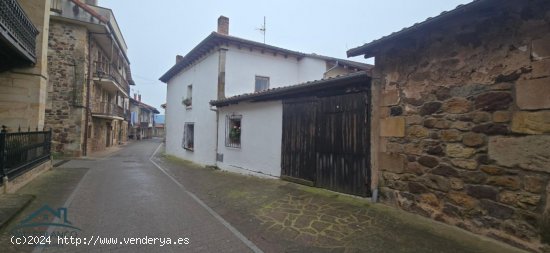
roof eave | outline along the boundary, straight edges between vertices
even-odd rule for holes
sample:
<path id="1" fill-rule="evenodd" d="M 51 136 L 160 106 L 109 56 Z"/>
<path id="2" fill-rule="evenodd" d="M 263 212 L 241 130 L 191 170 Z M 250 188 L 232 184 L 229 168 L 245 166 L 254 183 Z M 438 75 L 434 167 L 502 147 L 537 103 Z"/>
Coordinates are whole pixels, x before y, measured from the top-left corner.
<path id="1" fill-rule="evenodd" d="M 427 27 L 456 16 L 473 9 L 489 3 L 492 0 L 475 0 L 472 2 L 464 5 L 460 5 L 453 10 L 444 12 L 439 15 L 421 22 L 397 32 L 391 34 L 358 47 L 350 49 L 346 52 L 347 57 L 352 57 L 362 55 L 364 55 L 366 59 L 375 56 L 378 50 L 381 46 L 386 45 L 396 40 L 401 39 Z"/>
<path id="2" fill-rule="evenodd" d="M 345 76 L 319 80 L 308 83 L 299 84 L 291 86 L 276 88 L 275 90 L 262 93 L 253 93 L 220 100 L 210 101 L 211 106 L 221 107 L 248 101 L 252 102 L 259 101 L 274 100 L 283 98 L 285 96 L 314 91 L 323 90 L 329 86 L 332 88 L 346 85 L 360 81 L 364 78 L 368 80 L 369 76 L 368 72 L 362 71 Z"/>

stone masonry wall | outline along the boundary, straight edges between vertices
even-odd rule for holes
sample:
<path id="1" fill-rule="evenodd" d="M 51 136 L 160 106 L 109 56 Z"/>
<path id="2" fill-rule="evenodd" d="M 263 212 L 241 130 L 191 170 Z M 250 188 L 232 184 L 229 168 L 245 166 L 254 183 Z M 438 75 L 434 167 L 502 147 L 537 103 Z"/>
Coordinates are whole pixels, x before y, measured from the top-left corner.
<path id="1" fill-rule="evenodd" d="M 548 2 L 536 1 L 537 5 L 514 7 L 487 17 L 481 14 L 468 19 L 442 24 L 444 28 L 401 41 L 400 47 L 394 47 L 379 54 L 374 72 L 380 79 L 373 84 L 381 86 L 380 109 L 380 138 L 379 152 L 381 201 L 418 214 L 481 234 L 536 252 L 549 251 L 550 231 L 550 11 Z M 518 5 L 528 1 L 514 1 Z"/>
<path id="2" fill-rule="evenodd" d="M 62 22 L 53 19 L 50 23 L 48 50 L 48 72 L 49 76 L 48 91 L 46 106 L 45 124 L 47 128 L 51 127 L 53 130 L 52 143 L 52 152 L 61 153 L 68 156 L 80 156 L 81 154 L 84 135 L 84 128 L 85 112 L 84 108 L 86 95 L 85 92 L 87 72 L 87 54 L 88 50 L 87 31 L 84 27 Z"/>

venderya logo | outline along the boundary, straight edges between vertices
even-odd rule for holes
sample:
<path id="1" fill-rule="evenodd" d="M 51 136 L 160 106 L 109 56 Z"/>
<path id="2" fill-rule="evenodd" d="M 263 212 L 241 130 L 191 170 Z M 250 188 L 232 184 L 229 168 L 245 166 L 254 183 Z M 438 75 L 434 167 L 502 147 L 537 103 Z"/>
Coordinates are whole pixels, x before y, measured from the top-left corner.
<path id="1" fill-rule="evenodd" d="M 68 212 L 67 208 L 58 208 L 55 210 L 48 205 L 44 205 L 21 221 L 10 231 L 12 236 L 12 241 L 17 244 L 51 245 L 49 242 L 43 243 L 40 242 L 42 237 L 50 241 L 52 238 L 71 236 L 76 237 L 81 229 L 75 226 L 68 218 Z M 28 242 L 29 239 L 33 239 L 33 241 Z"/>

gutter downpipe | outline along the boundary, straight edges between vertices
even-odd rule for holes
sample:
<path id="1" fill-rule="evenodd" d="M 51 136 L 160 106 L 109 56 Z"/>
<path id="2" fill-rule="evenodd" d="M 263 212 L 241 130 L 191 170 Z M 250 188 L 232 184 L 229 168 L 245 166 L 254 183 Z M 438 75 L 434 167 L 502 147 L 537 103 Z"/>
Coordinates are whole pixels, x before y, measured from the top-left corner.
<path id="1" fill-rule="evenodd" d="M 85 118 L 84 135 L 83 152 L 83 156 L 87 156 L 88 140 L 87 142 L 88 137 L 88 133 L 90 112 L 90 90 L 92 78 L 92 55 L 91 51 L 92 43 L 92 33 L 88 31 L 88 74 L 86 86 L 86 97 L 85 112 L 86 116 Z"/>
<path id="2" fill-rule="evenodd" d="M 334 66 L 329 69 L 325 72 L 324 73 L 323 75 L 325 76 L 327 73 L 336 68 L 339 66 L 339 62 L 337 59 L 336 62 Z"/>

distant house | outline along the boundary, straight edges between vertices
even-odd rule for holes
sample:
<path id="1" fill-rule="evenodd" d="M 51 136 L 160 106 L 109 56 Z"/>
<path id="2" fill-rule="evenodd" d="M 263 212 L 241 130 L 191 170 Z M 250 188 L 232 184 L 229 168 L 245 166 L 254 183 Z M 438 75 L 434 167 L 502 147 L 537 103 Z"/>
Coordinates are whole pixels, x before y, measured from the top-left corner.
<path id="1" fill-rule="evenodd" d="M 136 139 L 136 140 L 152 138 L 154 136 L 155 126 L 155 115 L 160 112 L 154 107 L 141 102 L 141 95 L 134 94 L 134 98 L 130 98 L 130 122 L 128 132 L 128 137 L 131 139 Z"/>
<path id="2" fill-rule="evenodd" d="M 260 93 L 271 89 L 368 69 L 369 65 L 356 62 L 312 54 L 307 54 L 277 47 L 228 35 L 229 19 L 222 16 L 218 20 L 218 30 L 209 35 L 185 56 L 177 56 L 175 65 L 159 79 L 167 84 L 167 107 L 166 114 L 167 128 L 166 153 L 204 165 L 215 165 L 222 155 L 220 147 L 231 149 L 236 152 L 240 149 L 239 143 L 226 143 L 226 131 L 240 127 L 239 113 L 226 117 L 208 103 L 213 100 L 218 100 L 246 93 Z M 282 120 L 280 104 L 266 105 L 264 114 L 272 114 L 272 119 L 280 125 Z M 276 164 L 265 165 L 258 175 L 280 176 L 280 168 Z M 254 173 L 235 165 L 232 170 L 239 170 L 244 173 Z M 273 155 L 274 149 L 261 155 Z M 259 148 L 275 148 L 265 145 Z M 241 128 L 246 129 L 244 120 Z M 266 137 L 270 135 L 265 129 Z M 257 130 L 261 131 L 259 125 Z"/>
<path id="3" fill-rule="evenodd" d="M 165 136 L 165 115 L 155 115 L 155 122 L 153 136 L 155 137 L 159 137 L 164 138 Z"/>
<path id="4" fill-rule="evenodd" d="M 466 229 L 535 252 L 548 252 L 550 243 L 550 0 L 521 1 L 509 0 L 478 0 L 350 50 L 348 56 L 374 57 L 376 63 L 372 72 L 372 136 L 371 140 L 372 166 L 372 188 L 380 190 L 381 201 L 399 208 Z"/>

